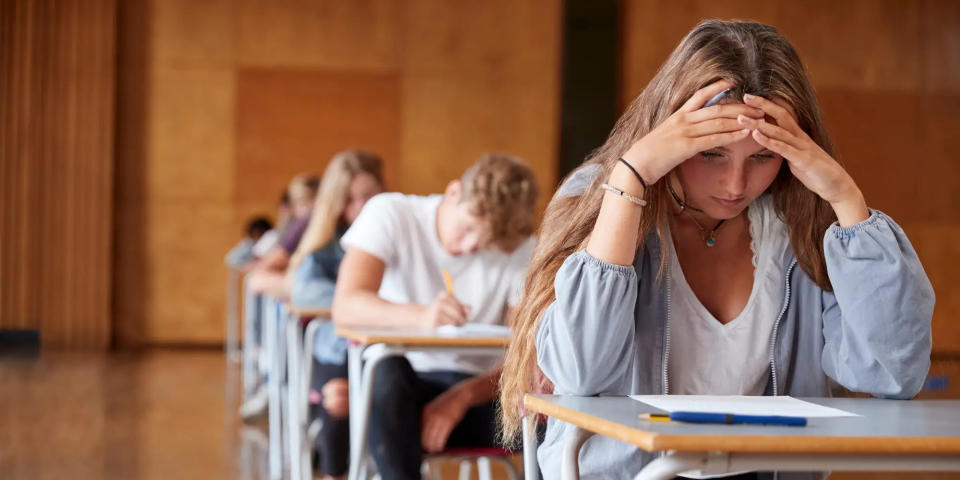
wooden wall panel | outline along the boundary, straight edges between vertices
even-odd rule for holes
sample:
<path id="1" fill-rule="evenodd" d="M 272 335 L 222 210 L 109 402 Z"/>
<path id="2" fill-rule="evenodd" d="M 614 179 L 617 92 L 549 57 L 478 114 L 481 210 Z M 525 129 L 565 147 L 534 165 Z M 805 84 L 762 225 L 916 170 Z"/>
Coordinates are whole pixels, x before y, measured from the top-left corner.
<path id="1" fill-rule="evenodd" d="M 118 171 L 118 213 L 117 238 L 117 337 L 120 344 L 165 343 L 213 344 L 222 341 L 224 308 L 223 293 L 226 276 L 222 266 L 223 253 L 211 254 L 237 241 L 243 231 L 234 223 L 233 192 L 233 170 L 235 151 L 235 71 L 233 60 L 231 2 L 126 1 L 121 9 L 120 100 Z"/>
<path id="2" fill-rule="evenodd" d="M 106 347 L 110 341 L 111 256 L 116 4 L 111 0 L 89 0 L 81 2 L 15 1 L 0 3 L 0 102 L 0 239 L 0 328 L 39 329 L 44 345 L 71 347 Z"/>
<path id="3" fill-rule="evenodd" d="M 236 2 L 235 44 L 237 61 L 242 67 L 315 68 L 330 70 L 396 71 L 406 50 L 403 41 L 402 19 L 407 5 L 414 2 L 390 0 L 330 0 L 319 2 L 305 2 L 298 0 L 248 1 Z"/>
<path id="4" fill-rule="evenodd" d="M 304 171 L 322 175 L 332 155 L 347 148 L 361 148 L 380 154 L 385 162 L 384 174 L 387 185 L 397 188 L 399 175 L 397 162 L 400 142 L 399 79 L 397 75 L 380 73 L 251 68 L 239 70 L 238 79 L 237 102 L 237 148 L 234 202 L 241 220 L 255 214 L 272 214 L 272 207 L 293 176 Z"/>
<path id="5" fill-rule="evenodd" d="M 560 58 L 560 4 L 559 0 L 470 2 L 449 2 L 441 0 L 409 1 L 405 16 L 403 116 L 402 185 L 405 191 L 416 193 L 440 192 L 449 180 L 456 178 L 482 153 L 493 150 L 523 156 L 532 166 L 544 192 L 552 191 L 556 181 L 556 166 L 559 146 Z M 549 201 L 549 192 L 540 198 L 541 209 Z"/>
<path id="6" fill-rule="evenodd" d="M 703 18 L 750 19 L 772 24 L 792 42 L 805 63 L 818 94 L 826 122 L 842 160 L 863 191 L 870 206 L 888 212 L 904 228 L 918 252 L 938 296 L 933 322 L 935 351 L 943 353 L 960 352 L 960 303 L 956 299 L 960 290 L 960 252 L 954 239 L 960 228 L 960 165 L 953 157 L 959 146 L 960 121 L 955 114 L 960 105 L 960 3 L 945 1 L 830 1 L 767 3 L 695 0 L 680 2 L 631 0 L 624 2 L 622 105 L 639 93 L 683 36 Z"/>

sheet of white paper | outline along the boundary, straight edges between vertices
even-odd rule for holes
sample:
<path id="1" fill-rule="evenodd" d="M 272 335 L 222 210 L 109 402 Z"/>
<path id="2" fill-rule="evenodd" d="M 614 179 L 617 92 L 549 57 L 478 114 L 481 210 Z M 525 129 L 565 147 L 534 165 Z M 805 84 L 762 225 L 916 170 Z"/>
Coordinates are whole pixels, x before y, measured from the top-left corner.
<path id="1" fill-rule="evenodd" d="M 455 337 L 508 337 L 511 332 L 510 328 L 502 325 L 483 324 L 475 323 L 468 323 L 461 326 L 446 325 L 435 329 L 439 335 Z"/>
<path id="2" fill-rule="evenodd" d="M 788 396 L 722 396 L 700 395 L 632 395 L 631 398 L 668 412 L 683 411 L 738 414 L 743 415 L 769 415 L 792 416 L 811 418 L 818 417 L 850 417 L 859 415 L 838 409 L 819 405 L 801 400 Z"/>

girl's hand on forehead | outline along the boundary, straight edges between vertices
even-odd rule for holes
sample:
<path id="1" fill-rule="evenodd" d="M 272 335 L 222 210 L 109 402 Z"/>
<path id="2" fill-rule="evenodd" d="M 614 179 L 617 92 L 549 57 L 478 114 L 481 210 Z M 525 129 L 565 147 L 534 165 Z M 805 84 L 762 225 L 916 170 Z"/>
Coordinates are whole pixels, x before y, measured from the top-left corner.
<path id="1" fill-rule="evenodd" d="M 703 108 L 704 104 L 720 93 L 733 87 L 733 83 L 726 80 L 719 80 L 699 90 L 678 110 L 645 136 L 633 144 L 622 157 L 637 169 L 648 185 L 653 184 L 681 163 L 699 152 L 726 145 L 743 139 L 750 133 L 750 129 L 740 124 L 737 119 L 741 116 L 754 119 L 762 118 L 764 114 L 761 109 L 740 103 L 718 104 Z"/>
<path id="2" fill-rule="evenodd" d="M 831 204 L 842 224 L 854 224 L 867 218 L 869 214 L 859 188 L 851 177 L 840 164 L 821 148 L 799 127 L 793 108 L 780 98 L 772 100 L 748 94 L 743 97 L 747 104 L 762 110 L 774 120 L 776 124 L 748 116 L 738 116 L 738 123 L 742 126 L 751 129 L 753 138 L 762 146 L 784 157 L 793 175 L 810 190 Z"/>

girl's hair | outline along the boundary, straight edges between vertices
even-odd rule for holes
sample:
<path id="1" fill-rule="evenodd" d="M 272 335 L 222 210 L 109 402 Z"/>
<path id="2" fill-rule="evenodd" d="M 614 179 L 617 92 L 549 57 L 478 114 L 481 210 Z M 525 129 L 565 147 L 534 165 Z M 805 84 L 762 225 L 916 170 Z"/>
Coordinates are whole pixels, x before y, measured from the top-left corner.
<path id="1" fill-rule="evenodd" d="M 647 86 L 621 116 L 604 144 L 589 155 L 584 165 L 598 165 L 599 172 L 583 191 L 573 195 L 555 196 L 546 209 L 537 244 L 528 272 L 523 301 L 519 304 L 514 323 L 514 335 L 506 356 L 501 380 L 502 440 L 510 441 L 516 436 L 523 411 L 522 394 L 551 388 L 536 364 L 535 340 L 540 317 L 555 299 L 553 284 L 556 274 L 568 256 L 584 247 L 597 219 L 603 192 L 599 187 L 608 177 L 618 158 L 635 142 L 660 124 L 677 110 L 699 89 L 721 79 L 732 81 L 735 85 L 727 97 L 741 101 L 744 93 L 785 100 L 795 111 L 799 126 L 827 153 L 833 155 L 833 149 L 824 127 L 814 91 L 799 57 L 790 43 L 771 26 L 753 22 L 707 20 L 697 25 L 680 43 Z M 792 175 L 785 161 L 769 189 L 778 215 L 788 227 L 791 247 L 802 269 L 823 289 L 831 290 L 826 270 L 822 242 L 826 229 L 836 218 L 828 204 L 806 188 Z M 667 224 L 672 200 L 666 187 L 667 177 L 646 189 L 647 202 L 639 227 L 638 250 L 647 236 L 654 232 L 663 241 L 661 227 Z"/>
<path id="2" fill-rule="evenodd" d="M 381 158 L 375 154 L 357 150 L 350 150 L 335 154 L 323 174 L 309 224 L 289 263 L 288 272 L 294 272 L 301 261 L 309 254 L 326 246 L 333 238 L 338 228 L 343 222 L 342 216 L 348 199 L 350 183 L 357 177 L 363 174 L 370 175 L 383 185 Z"/>

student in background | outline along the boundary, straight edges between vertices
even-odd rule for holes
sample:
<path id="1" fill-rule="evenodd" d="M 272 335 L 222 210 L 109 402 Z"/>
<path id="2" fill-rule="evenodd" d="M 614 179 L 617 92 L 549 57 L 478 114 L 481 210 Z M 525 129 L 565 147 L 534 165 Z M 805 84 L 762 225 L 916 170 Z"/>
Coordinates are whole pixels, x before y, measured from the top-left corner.
<path id="1" fill-rule="evenodd" d="M 229 251 L 225 258 L 225 263 L 230 267 L 237 270 L 243 269 L 246 264 L 256 259 L 254 252 L 254 246 L 266 233 L 272 229 L 271 223 L 266 217 L 258 216 L 250 220 L 247 225 L 245 237 Z"/>
<path id="2" fill-rule="evenodd" d="M 279 298 L 285 298 L 289 296 L 284 279 L 289 263 L 290 257 L 296 249 L 309 223 L 319 184 L 319 179 L 311 175 L 301 174 L 293 179 L 288 189 L 291 207 L 291 217 L 280 236 L 276 246 L 257 262 L 250 273 L 247 285 L 254 293 L 266 293 Z"/>
<path id="3" fill-rule="evenodd" d="M 277 220 L 276 225 L 265 233 L 253 246 L 252 251 L 255 259 L 259 259 L 265 256 L 276 245 L 279 240 L 280 235 L 284 230 L 291 216 L 291 209 L 289 195 L 286 188 L 284 189 L 277 207 Z M 248 268 L 252 268 L 251 264 Z"/>
<path id="4" fill-rule="evenodd" d="M 751 22 L 712 21 L 703 22 L 691 31 L 619 121 L 607 141 L 560 188 L 547 210 L 501 383 L 505 433 L 508 438 L 518 430 L 523 392 L 536 391 L 538 367 L 552 384 L 554 393 L 576 395 L 691 394 L 829 396 L 832 381 L 850 390 L 890 398 L 912 398 L 921 388 L 929 366 L 934 293 L 914 250 L 902 229 L 888 215 L 869 209 L 857 184 L 835 159 L 810 81 L 795 50 L 773 27 Z M 654 456 L 610 438 L 592 437 L 580 453 L 580 474 L 585 478 L 622 478 L 633 474 Z M 567 426 L 551 420 L 538 454 L 545 478 L 557 478 Z M 813 473 L 781 472 L 778 479 L 823 477 Z M 767 478 L 757 473 L 744 473 L 739 478 Z"/>
<path id="5" fill-rule="evenodd" d="M 334 156 L 324 173 L 310 223 L 297 249 L 291 259 L 289 271 L 292 281 L 291 302 L 296 308 L 331 308 L 340 263 L 344 255 L 340 240 L 369 199 L 383 191 L 382 168 L 381 158 L 374 154 L 354 150 L 342 152 Z M 314 408 L 312 414 L 323 422 L 316 443 L 319 456 L 318 470 L 324 479 L 342 478 L 347 471 L 349 457 L 347 377 L 345 340 L 336 336 L 332 323 L 324 322 L 320 326 L 315 339 L 311 389 L 322 393 L 322 403 Z"/>
<path id="6" fill-rule="evenodd" d="M 443 195 L 419 196 L 391 193 L 374 196 L 342 239 L 346 252 L 336 286 L 333 314 L 337 326 L 391 328 L 430 328 L 468 323 L 504 324 L 517 301 L 533 246 L 534 210 L 538 189 L 532 172 L 521 160 L 505 155 L 484 155 L 458 179 L 449 183 Z M 377 369 L 371 409 L 370 451 L 384 480 L 418 479 L 424 452 L 438 452 L 449 446 L 494 446 L 496 429 L 493 398 L 500 369 L 498 360 L 451 354 L 413 353 L 385 360 Z M 456 292 L 446 293 L 442 270 L 451 273 Z"/>
<path id="7" fill-rule="evenodd" d="M 268 397 L 266 382 L 267 359 L 262 354 L 261 348 L 264 330 L 263 313 L 265 306 L 264 295 L 270 295 L 279 299 L 284 299 L 290 296 L 285 282 L 285 276 L 291 254 L 295 251 L 308 224 L 319 184 L 319 179 L 313 176 L 302 174 L 292 180 L 288 189 L 290 204 L 290 217 L 279 237 L 277 245 L 255 263 L 245 279 L 245 295 L 244 321 L 251 325 L 254 335 L 251 355 L 258 359 L 260 380 L 253 391 L 248 393 L 247 400 L 240 406 L 239 413 L 243 419 L 250 420 L 266 412 Z"/>

